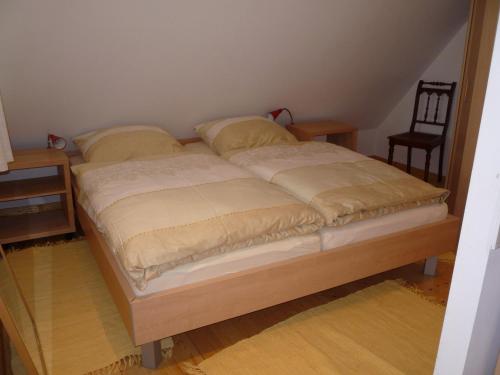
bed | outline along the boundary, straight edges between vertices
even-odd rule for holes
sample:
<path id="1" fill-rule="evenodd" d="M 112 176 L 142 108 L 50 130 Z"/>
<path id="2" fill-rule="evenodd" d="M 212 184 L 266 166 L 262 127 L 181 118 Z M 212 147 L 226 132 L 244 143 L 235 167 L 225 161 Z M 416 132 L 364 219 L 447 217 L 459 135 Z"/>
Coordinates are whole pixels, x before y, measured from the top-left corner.
<path id="1" fill-rule="evenodd" d="M 339 227 L 324 228 L 320 231 L 264 244 L 256 244 L 251 251 L 236 251 L 220 254 L 169 270 L 150 282 L 146 288 L 139 288 L 129 276 L 86 210 L 77 202 L 78 217 L 105 280 L 134 343 L 142 346 L 143 364 L 147 367 L 156 367 L 161 359 L 159 339 L 177 334 L 281 303 L 427 258 L 427 272 L 432 274 L 435 263 L 435 256 L 455 249 L 458 236 L 459 222 L 457 218 L 447 214 L 446 205 L 441 203 L 418 207 L 377 218 L 352 223 Z M 201 152 L 209 152 L 199 142 L 198 138 L 179 141 Z M 80 193 L 79 182 L 74 178 L 73 185 L 77 197 Z M 77 157 L 72 159 L 72 164 L 80 163 Z"/>

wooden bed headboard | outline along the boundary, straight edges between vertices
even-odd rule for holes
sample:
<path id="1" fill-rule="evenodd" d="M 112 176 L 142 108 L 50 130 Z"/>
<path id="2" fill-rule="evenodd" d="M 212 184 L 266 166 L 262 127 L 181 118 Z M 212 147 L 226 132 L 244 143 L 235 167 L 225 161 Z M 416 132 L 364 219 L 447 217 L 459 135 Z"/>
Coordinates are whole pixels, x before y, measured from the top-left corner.
<path id="1" fill-rule="evenodd" d="M 179 143 L 181 143 L 183 145 L 191 143 L 201 142 L 203 140 L 199 137 L 192 137 L 194 138 L 190 138 L 178 139 Z"/>

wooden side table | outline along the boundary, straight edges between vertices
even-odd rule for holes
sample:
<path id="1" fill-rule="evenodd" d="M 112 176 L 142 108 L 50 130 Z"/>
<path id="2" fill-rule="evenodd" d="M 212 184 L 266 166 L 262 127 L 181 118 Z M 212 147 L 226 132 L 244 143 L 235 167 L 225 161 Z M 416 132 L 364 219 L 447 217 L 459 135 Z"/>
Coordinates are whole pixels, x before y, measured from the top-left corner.
<path id="1" fill-rule="evenodd" d="M 52 149 L 38 149 L 34 150 L 22 150 L 14 151 L 14 161 L 8 164 L 9 171 L 50 167 L 57 167 L 58 174 L 54 175 L 16 180 L 0 181 L 0 202 L 4 202 L 27 199 L 35 197 L 52 196 L 60 195 L 61 207 L 55 210 L 17 215 L 0 215 L 0 243 L 8 243 L 74 232 L 75 228 L 74 210 L 71 186 L 71 180 L 68 157 L 63 151 Z"/>
<path id="2" fill-rule="evenodd" d="M 335 121 L 322 121 L 320 122 L 307 122 L 290 125 L 286 128 L 300 141 L 310 141 L 319 136 L 327 136 L 327 141 L 350 149 L 356 151 L 357 147 L 357 128 L 347 124 Z"/>

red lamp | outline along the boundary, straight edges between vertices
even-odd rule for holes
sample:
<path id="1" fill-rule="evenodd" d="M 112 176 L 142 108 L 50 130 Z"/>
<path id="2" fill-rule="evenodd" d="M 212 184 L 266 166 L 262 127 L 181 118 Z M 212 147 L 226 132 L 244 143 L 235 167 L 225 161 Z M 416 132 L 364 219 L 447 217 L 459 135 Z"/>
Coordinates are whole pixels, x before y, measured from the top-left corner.
<path id="1" fill-rule="evenodd" d="M 284 111 L 288 112 L 290 119 L 290 124 L 294 124 L 293 116 L 292 115 L 289 109 L 285 108 L 280 108 L 278 109 L 277 109 L 268 113 L 268 117 L 272 118 L 273 121 L 275 121 L 281 114 Z"/>
<path id="2" fill-rule="evenodd" d="M 60 150 L 64 150 L 67 144 L 67 142 L 64 138 L 57 136 L 53 134 L 48 134 L 48 148 L 52 148 Z"/>

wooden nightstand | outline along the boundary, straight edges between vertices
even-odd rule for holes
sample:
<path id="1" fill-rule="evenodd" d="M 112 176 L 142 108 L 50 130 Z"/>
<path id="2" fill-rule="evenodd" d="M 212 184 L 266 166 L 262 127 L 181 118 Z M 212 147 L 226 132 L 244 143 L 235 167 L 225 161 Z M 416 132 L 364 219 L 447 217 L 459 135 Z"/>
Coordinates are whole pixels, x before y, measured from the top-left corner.
<path id="1" fill-rule="evenodd" d="M 35 150 L 24 150 L 14 151 L 14 161 L 8 164 L 9 171 L 51 167 L 57 167 L 58 173 L 55 175 L 17 180 L 4 181 L 0 182 L 0 202 L 20 200 L 38 197 L 60 195 L 61 207 L 55 210 L 17 215 L 2 215 L 0 209 L 0 243 L 8 243 L 68 233 L 75 232 L 75 224 L 70 172 L 68 158 L 63 151 L 52 149 L 37 149 Z"/>
<path id="2" fill-rule="evenodd" d="M 357 128 L 350 125 L 334 121 L 322 121 L 320 122 L 314 122 L 300 123 L 287 126 L 287 129 L 300 141 L 310 141 L 319 136 L 327 136 L 327 141 L 356 151 L 357 147 Z"/>

